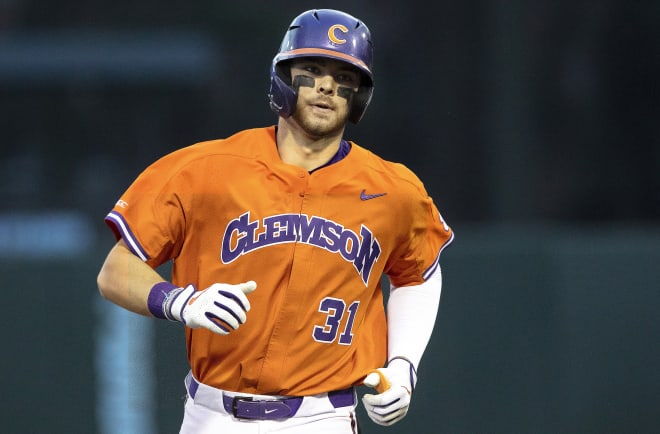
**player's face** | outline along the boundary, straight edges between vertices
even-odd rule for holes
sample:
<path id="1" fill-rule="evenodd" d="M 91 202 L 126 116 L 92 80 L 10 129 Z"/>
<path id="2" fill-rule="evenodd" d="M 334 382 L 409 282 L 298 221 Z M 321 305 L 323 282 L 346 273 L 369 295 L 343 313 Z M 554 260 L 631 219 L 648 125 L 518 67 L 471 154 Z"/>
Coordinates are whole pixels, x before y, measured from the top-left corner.
<path id="1" fill-rule="evenodd" d="M 309 135 L 315 137 L 320 137 L 343 131 L 350 109 L 349 103 L 353 93 L 358 89 L 360 82 L 360 74 L 355 68 L 344 62 L 322 58 L 304 58 L 295 60 L 291 66 L 291 75 L 293 80 L 300 75 L 311 78 L 313 80 L 304 80 L 302 85 L 298 88 L 298 96 L 297 105 L 293 117 L 299 126 Z"/>

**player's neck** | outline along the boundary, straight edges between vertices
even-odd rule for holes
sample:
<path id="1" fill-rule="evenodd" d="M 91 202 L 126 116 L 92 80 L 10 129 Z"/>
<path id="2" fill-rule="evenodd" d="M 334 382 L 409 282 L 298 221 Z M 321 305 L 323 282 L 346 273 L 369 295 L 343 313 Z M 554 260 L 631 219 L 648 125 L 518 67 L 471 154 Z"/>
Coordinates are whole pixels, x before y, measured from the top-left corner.
<path id="1" fill-rule="evenodd" d="M 300 167 L 308 171 L 314 170 L 328 162 L 336 153 L 339 148 L 342 137 L 343 130 L 337 134 L 326 136 L 320 138 L 310 137 L 298 129 L 291 127 L 290 123 L 280 118 L 276 134 L 278 151 L 283 162 Z"/>

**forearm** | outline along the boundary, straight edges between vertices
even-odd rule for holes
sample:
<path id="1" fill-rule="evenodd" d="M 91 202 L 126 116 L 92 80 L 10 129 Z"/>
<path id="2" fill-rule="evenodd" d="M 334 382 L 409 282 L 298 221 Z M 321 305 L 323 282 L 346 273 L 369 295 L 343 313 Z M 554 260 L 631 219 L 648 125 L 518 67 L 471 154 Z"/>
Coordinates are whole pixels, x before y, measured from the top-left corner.
<path id="1" fill-rule="evenodd" d="M 415 369 L 417 368 L 431 336 L 434 327 L 439 305 L 442 282 L 441 272 L 439 268 L 427 281 L 419 285 L 398 288 L 392 287 L 387 307 L 388 315 L 388 361 L 396 357 L 404 357 L 412 363 Z"/>
<path id="2" fill-rule="evenodd" d="M 374 422 L 384 426 L 389 426 L 404 418 L 408 410 L 417 379 L 416 370 L 432 334 L 439 304 L 442 280 L 439 268 L 427 281 L 418 285 L 399 287 L 391 286 L 390 295 L 387 305 L 388 323 L 388 361 L 387 366 L 370 373 L 364 380 L 364 384 L 377 390 L 378 395 L 368 394 L 363 395 L 363 402 L 368 415 Z"/>
<path id="3" fill-rule="evenodd" d="M 142 315 L 151 316 L 147 302 L 151 288 L 155 284 L 164 280 L 157 272 L 130 251 L 122 239 L 110 251 L 97 278 L 98 288 L 103 297 L 124 308 Z"/>

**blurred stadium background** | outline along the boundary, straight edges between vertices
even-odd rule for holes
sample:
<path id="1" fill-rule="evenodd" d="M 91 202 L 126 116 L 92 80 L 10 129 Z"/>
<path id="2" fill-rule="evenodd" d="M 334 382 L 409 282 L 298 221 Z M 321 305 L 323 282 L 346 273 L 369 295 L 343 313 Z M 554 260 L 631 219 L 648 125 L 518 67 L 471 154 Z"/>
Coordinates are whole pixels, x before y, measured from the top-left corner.
<path id="1" fill-rule="evenodd" d="M 233 4 L 217 1 L 63 1 L 0 0 L 0 274 L 3 279 L 3 341 L 0 365 L 4 400 L 0 413 L 4 433 L 178 433 L 186 368 L 183 335 L 179 327 L 126 314 L 98 297 L 95 276 L 113 240 L 102 219 L 125 188 L 146 165 L 167 152 L 198 141 L 226 136 L 242 128 L 272 124 L 276 120 L 267 105 L 268 68 L 286 27 L 296 14 L 312 7 L 333 7 L 355 14 L 370 26 L 375 43 L 376 95 L 361 125 L 348 129 L 348 137 L 390 159 L 403 162 L 418 173 L 458 236 L 443 258 L 445 281 L 438 324 L 420 370 L 420 383 L 407 420 L 383 430 L 362 417 L 364 433 L 657 433 L 660 404 L 660 94 L 660 2 L 611 0 L 450 2 L 336 1 L 330 3 L 250 1 Z"/>

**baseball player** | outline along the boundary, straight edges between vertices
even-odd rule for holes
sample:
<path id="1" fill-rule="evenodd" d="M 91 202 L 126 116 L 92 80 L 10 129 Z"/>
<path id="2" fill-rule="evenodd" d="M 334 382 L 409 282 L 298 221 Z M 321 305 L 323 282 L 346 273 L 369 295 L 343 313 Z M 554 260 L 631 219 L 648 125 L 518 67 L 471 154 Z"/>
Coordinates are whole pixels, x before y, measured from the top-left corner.
<path id="1" fill-rule="evenodd" d="M 228 138 L 195 144 L 166 155 L 144 170 L 117 202 L 105 219 L 118 240 L 109 253 L 97 279 L 102 296 L 132 312 L 184 323 L 190 372 L 184 382 L 188 393 L 180 433 L 357 433 L 355 386 L 364 384 L 375 389 L 361 398 L 369 417 L 378 424 L 389 425 L 405 417 L 417 379 L 416 371 L 433 329 L 441 291 L 440 253 L 454 237 L 418 178 L 403 165 L 389 162 L 343 137 L 346 122 L 358 123 L 370 102 L 374 88 L 371 35 L 364 22 L 336 10 L 310 10 L 293 19 L 270 69 L 270 107 L 278 114 L 277 125 L 240 131 Z M 389 277 L 391 293 L 385 310 L 380 282 L 383 274 Z M 164 279 L 154 269 L 169 260 L 173 263 L 171 280 Z"/>

